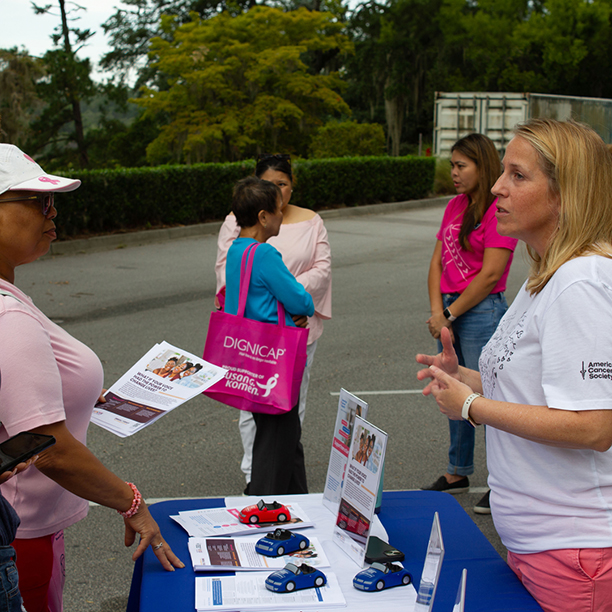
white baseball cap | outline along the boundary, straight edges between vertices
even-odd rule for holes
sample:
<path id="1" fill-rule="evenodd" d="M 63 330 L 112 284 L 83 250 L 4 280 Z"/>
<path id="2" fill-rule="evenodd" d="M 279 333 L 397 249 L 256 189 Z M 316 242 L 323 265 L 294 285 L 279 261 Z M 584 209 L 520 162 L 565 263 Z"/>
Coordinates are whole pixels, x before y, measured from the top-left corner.
<path id="1" fill-rule="evenodd" d="M 76 189 L 82 184 L 80 180 L 66 178 L 45 173 L 40 165 L 14 145 L 0 143 L 0 194 L 10 190 L 53 192 L 68 192 Z"/>

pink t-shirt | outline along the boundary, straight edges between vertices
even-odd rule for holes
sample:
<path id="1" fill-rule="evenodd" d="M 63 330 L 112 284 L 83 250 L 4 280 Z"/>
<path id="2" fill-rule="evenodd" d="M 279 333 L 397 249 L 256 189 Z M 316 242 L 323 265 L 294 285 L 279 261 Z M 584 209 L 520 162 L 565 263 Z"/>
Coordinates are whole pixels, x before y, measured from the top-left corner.
<path id="1" fill-rule="evenodd" d="M 503 274 L 490 293 L 505 292 L 507 279 L 513 257 L 513 252 L 519 240 L 501 236 L 497 232 L 497 221 L 495 217 L 496 206 L 494 201 L 485 213 L 481 223 L 468 235 L 468 241 L 474 251 L 465 250 L 459 243 L 459 234 L 464 213 L 468 204 L 468 197 L 462 193 L 451 200 L 446 207 L 440 229 L 436 237 L 442 244 L 442 250 L 441 254 L 442 264 L 441 293 L 462 293 L 482 268 L 485 248 L 505 248 L 512 251 Z"/>
<path id="2" fill-rule="evenodd" d="M 7 282 L 0 279 L 0 291 L 9 292 L 21 301 L 0 294 L 0 337 L 2 341 L 0 353 L 0 442 L 22 431 L 65 420 L 69 430 L 76 439 L 85 444 L 87 430 L 93 409 L 103 387 L 103 368 L 95 353 L 45 316 L 21 290 Z M 2 484 L 2 493 L 15 509 L 22 520 L 16 537 L 28 539 L 45 536 L 65 528 L 87 516 L 88 502 L 67 491 L 33 467 Z"/>
<path id="3" fill-rule="evenodd" d="M 308 343 L 311 344 L 321 336 L 323 329 L 323 321 L 332 317 L 331 300 L 332 295 L 331 282 L 331 253 L 326 229 L 320 216 L 316 213 L 311 219 L 295 223 L 281 225 L 279 235 L 271 238 L 267 242 L 280 252 L 284 263 L 297 280 L 312 297 L 316 313 L 308 319 L 309 333 Z M 221 228 L 218 239 L 218 250 L 215 268 L 217 280 L 217 293 L 226 285 L 225 270 L 227 251 L 240 231 L 234 215 L 228 215 Z"/>

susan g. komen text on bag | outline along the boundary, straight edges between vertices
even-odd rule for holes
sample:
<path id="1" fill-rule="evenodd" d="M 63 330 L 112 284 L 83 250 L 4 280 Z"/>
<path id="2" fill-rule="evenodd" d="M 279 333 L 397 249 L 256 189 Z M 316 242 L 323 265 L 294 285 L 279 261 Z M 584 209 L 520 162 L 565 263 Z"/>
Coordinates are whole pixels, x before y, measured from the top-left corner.
<path id="1" fill-rule="evenodd" d="M 225 378 L 206 390 L 204 395 L 241 410 L 260 413 L 279 414 L 289 411 L 297 404 L 302 377 L 306 362 L 306 353 L 308 329 L 286 326 L 284 306 L 278 301 L 278 325 L 248 319 L 244 315 L 254 256 L 258 245 L 252 245 L 246 248 L 242 258 L 238 313 L 234 315 L 221 311 L 211 312 L 203 359 L 228 370 Z"/>

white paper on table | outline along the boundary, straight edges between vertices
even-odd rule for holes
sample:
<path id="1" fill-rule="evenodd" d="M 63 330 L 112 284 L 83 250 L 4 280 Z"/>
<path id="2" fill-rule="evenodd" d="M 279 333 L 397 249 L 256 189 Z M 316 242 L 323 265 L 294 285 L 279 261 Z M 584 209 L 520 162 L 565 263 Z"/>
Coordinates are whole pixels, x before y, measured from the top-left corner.
<path id="1" fill-rule="evenodd" d="M 322 587 L 298 590 L 291 593 L 277 593 L 267 590 L 264 583 L 269 573 L 259 572 L 241 573 L 234 576 L 212 577 L 196 577 L 196 587 L 195 606 L 197 611 L 225 610 L 230 611 L 264 610 L 268 611 L 292 609 L 299 610 L 306 608 L 311 609 L 335 607 L 346 607 L 346 602 L 334 573 L 326 573 L 327 584 Z"/>
<path id="2" fill-rule="evenodd" d="M 240 522 L 238 516 L 241 509 L 252 504 L 245 503 L 241 507 L 221 508 L 209 508 L 180 512 L 178 516 L 171 516 L 171 518 L 181 525 L 191 537 L 212 537 L 232 535 L 232 536 L 259 533 L 261 538 L 266 533 L 278 527 L 296 530 L 310 527 L 314 525 L 305 512 L 298 504 L 285 504 L 291 515 L 291 519 L 282 523 L 269 523 L 247 524 Z"/>
<path id="3" fill-rule="evenodd" d="M 315 494 L 275 496 L 277 501 L 286 505 L 297 503 L 304 509 L 315 524 L 312 532 L 322 544 L 347 603 L 347 609 L 351 612 L 373 612 L 373 601 L 375 600 L 376 610 L 400 610 L 404 612 L 411 612 L 414 608 L 417 594 L 413 585 L 404 586 L 388 589 L 375 593 L 369 593 L 358 590 L 353 587 L 353 579 L 356 573 L 361 570 L 332 540 L 332 535 L 335 524 L 335 518 L 322 503 L 322 493 Z M 372 523 L 371 535 L 375 535 L 386 542 L 390 540 L 378 516 L 376 514 Z M 248 504 L 257 502 L 259 498 L 227 497 L 224 502 L 229 508 L 242 503 Z M 406 544 L 402 542 L 392 542 L 400 548 Z"/>
<path id="4" fill-rule="evenodd" d="M 322 546 L 316 537 L 310 538 L 310 546 L 303 550 L 279 557 L 270 557 L 259 554 L 255 549 L 256 543 L 266 534 L 260 534 L 256 536 L 241 536 L 237 538 L 189 538 L 188 546 L 194 571 L 218 571 L 222 569 L 236 571 L 257 571 L 266 570 L 273 571 L 284 568 L 286 564 L 290 562 L 297 564 L 306 563 L 311 566 L 319 568 L 328 568 L 330 565 Z"/>
<path id="5" fill-rule="evenodd" d="M 226 370 L 166 342 L 162 342 L 155 345 L 110 388 L 105 394 L 106 403 L 100 403 L 95 406 L 92 416 L 91 422 L 121 437 L 129 436 L 152 424 L 158 419 L 219 381 L 225 376 Z M 197 372 L 189 375 L 190 369 L 186 370 L 174 381 L 170 380 L 171 376 L 163 377 L 153 371 L 164 366 L 170 358 L 178 358 L 178 364 L 189 363 L 202 366 Z"/>
<path id="6" fill-rule="evenodd" d="M 323 500 L 323 504 L 333 513 L 337 514 L 344 477 L 351 443 L 355 417 L 360 416 L 366 420 L 368 412 L 368 404 L 342 388 L 340 392 L 338 407 L 331 448 Z"/>

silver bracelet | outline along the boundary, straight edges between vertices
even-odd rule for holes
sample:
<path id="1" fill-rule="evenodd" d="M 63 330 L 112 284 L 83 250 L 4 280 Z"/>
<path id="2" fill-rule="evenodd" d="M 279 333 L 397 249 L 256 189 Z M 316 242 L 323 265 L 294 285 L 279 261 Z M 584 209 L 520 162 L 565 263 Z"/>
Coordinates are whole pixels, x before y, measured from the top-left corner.
<path id="1" fill-rule="evenodd" d="M 479 397 L 484 397 L 478 393 L 473 393 L 468 396 L 464 402 L 461 413 L 462 418 L 470 423 L 474 427 L 480 425 L 472 419 L 469 414 L 469 410 L 473 401 Z"/>

